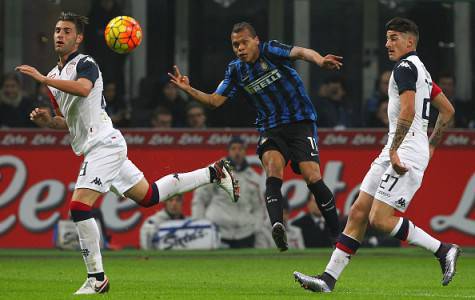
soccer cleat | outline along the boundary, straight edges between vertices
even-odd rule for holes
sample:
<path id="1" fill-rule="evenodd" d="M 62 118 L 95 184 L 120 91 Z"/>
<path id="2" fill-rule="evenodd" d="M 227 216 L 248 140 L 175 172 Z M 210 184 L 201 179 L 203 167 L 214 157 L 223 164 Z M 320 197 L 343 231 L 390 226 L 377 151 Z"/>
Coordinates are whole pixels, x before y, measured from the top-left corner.
<path id="1" fill-rule="evenodd" d="M 211 166 L 216 170 L 216 179 L 215 183 L 217 183 L 230 197 L 233 202 L 237 202 L 239 198 L 240 192 L 240 188 L 238 182 L 233 173 L 229 161 L 225 160 L 220 160 L 216 162 Z"/>
<path id="2" fill-rule="evenodd" d="M 75 295 L 98 294 L 100 294 L 108 292 L 110 287 L 109 280 L 107 276 L 105 276 L 103 281 L 97 281 L 96 278 L 92 277 L 87 278 L 83 285 L 73 294 Z"/>
<path id="3" fill-rule="evenodd" d="M 331 292 L 332 290 L 328 285 L 321 277 L 320 275 L 314 276 L 309 276 L 299 272 L 296 271 L 292 274 L 294 275 L 295 281 L 299 282 L 301 286 L 305 289 L 310 290 L 314 292 L 318 292 L 327 293 Z"/>
<path id="4" fill-rule="evenodd" d="M 456 272 L 456 266 L 457 260 L 461 252 L 461 251 L 458 245 L 452 244 L 451 244 L 449 249 L 446 254 L 442 257 L 438 259 L 441 267 L 441 269 L 443 276 L 442 281 L 442 285 L 444 286 L 448 285 L 454 276 Z"/>
<path id="5" fill-rule="evenodd" d="M 272 228 L 272 236 L 277 247 L 282 252 L 288 250 L 287 237 L 285 228 L 283 224 L 279 222 L 274 223 L 274 224 Z"/>

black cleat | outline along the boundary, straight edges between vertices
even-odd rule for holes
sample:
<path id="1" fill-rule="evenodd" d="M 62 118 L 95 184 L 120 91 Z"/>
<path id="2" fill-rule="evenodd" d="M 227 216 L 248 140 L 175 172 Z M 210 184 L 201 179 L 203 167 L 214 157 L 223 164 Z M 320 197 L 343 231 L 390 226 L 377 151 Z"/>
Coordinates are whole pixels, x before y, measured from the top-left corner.
<path id="1" fill-rule="evenodd" d="M 438 258 L 443 276 L 442 281 L 442 285 L 444 286 L 448 285 L 456 273 L 456 266 L 457 260 L 461 252 L 461 250 L 458 245 L 452 244 L 448 244 L 447 246 L 449 247 L 448 251 L 440 258 Z"/>
<path id="2" fill-rule="evenodd" d="M 277 247 L 281 252 L 288 250 L 287 237 L 285 228 L 283 224 L 279 222 L 275 222 L 272 228 L 272 236 Z"/>
<path id="3" fill-rule="evenodd" d="M 309 276 L 299 272 L 295 271 L 293 274 L 295 281 L 299 282 L 302 288 L 313 291 L 313 292 L 330 293 L 332 290 L 326 282 L 322 279 L 321 275 L 313 276 Z"/>

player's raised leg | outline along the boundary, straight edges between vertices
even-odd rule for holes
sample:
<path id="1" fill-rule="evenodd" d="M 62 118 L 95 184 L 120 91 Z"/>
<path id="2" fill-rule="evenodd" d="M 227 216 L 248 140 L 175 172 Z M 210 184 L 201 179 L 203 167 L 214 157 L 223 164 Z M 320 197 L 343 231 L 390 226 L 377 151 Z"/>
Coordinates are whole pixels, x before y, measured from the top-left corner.
<path id="1" fill-rule="evenodd" d="M 96 222 L 91 213 L 92 207 L 101 193 L 93 190 L 83 188 L 79 188 L 74 191 L 70 207 L 70 213 L 73 220 L 75 222 L 82 254 L 86 265 L 87 273 L 87 278 L 83 285 L 74 294 L 89 294 L 104 293 L 109 290 L 109 281 L 104 272 L 100 247 L 100 236 L 99 229 Z"/>
<path id="2" fill-rule="evenodd" d="M 285 160 L 282 154 L 276 150 L 267 150 L 262 156 L 262 162 L 267 175 L 265 196 L 266 198 L 266 206 L 272 226 L 272 236 L 276 245 L 280 251 L 286 251 L 288 248 L 286 232 L 283 220 L 283 198 L 281 190 L 282 185 L 283 171 L 285 164 Z"/>
<path id="3" fill-rule="evenodd" d="M 159 201 L 165 201 L 175 196 L 195 189 L 206 184 L 215 183 L 225 190 L 233 202 L 237 202 L 239 197 L 239 186 L 237 181 L 234 176 L 230 166 L 228 162 L 224 160 L 220 160 L 210 166 L 185 173 L 178 173 L 167 175 L 154 182 L 149 184 L 145 177 L 124 193 L 128 197 L 135 201 L 141 206 L 148 207 L 158 204 Z"/>
<path id="4" fill-rule="evenodd" d="M 375 199 L 369 218 L 371 226 L 398 239 L 423 248 L 433 253 L 440 263 L 441 269 L 443 276 L 442 281 L 442 285 L 447 285 L 452 279 L 455 274 L 457 260 L 460 253 L 460 248 L 454 244 L 442 243 L 414 224 L 407 218 L 394 216 L 395 209 L 386 203 Z"/>
<path id="5" fill-rule="evenodd" d="M 336 247 L 331 257 L 323 274 L 315 276 L 311 276 L 298 272 L 294 272 L 294 278 L 300 283 L 303 288 L 318 292 L 330 292 L 334 289 L 336 282 L 354 254 L 356 253 L 364 236 L 368 222 L 368 218 L 373 200 L 373 197 L 365 192 L 361 191 L 356 201 L 352 206 L 349 214 L 348 221 L 344 230 L 337 239 Z"/>

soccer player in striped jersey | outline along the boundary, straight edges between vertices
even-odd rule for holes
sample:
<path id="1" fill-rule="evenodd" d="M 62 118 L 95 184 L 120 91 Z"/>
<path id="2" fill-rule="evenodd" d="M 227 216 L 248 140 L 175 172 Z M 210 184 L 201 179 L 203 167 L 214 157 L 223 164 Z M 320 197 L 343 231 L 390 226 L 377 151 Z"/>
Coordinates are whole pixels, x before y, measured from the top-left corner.
<path id="1" fill-rule="evenodd" d="M 394 18 L 386 24 L 386 43 L 389 59 L 396 62 L 391 75 L 388 89 L 389 101 L 388 105 L 389 135 L 387 144 L 372 164 L 361 185 L 359 196 L 351 208 L 346 227 L 338 239 L 335 249 L 323 274 L 315 276 L 308 276 L 299 272 L 294 272 L 294 277 L 304 288 L 317 292 L 331 292 L 334 288 L 337 280 L 359 247 L 365 233 L 368 223 L 374 228 L 389 235 L 432 252 L 439 261 L 443 275 L 442 285 L 448 285 L 455 274 L 455 269 L 460 250 L 457 245 L 440 242 L 406 218 L 395 215 L 396 210 L 404 213 L 422 182 L 424 172 L 435 149 L 440 142 L 444 131 L 453 118 L 454 108 L 432 79 L 416 52 L 419 35 L 418 27 L 413 21 L 402 18 Z M 432 134 L 428 139 L 427 132 L 430 104 L 430 100 L 439 111 L 439 116 Z"/>
<path id="2" fill-rule="evenodd" d="M 48 87 L 51 99 L 56 110 L 56 116 L 52 117 L 47 109 L 37 108 L 31 112 L 30 119 L 41 127 L 69 130 L 72 140 L 71 145 L 76 155 L 85 157 L 78 176 L 70 205 L 70 214 L 76 225 L 82 253 L 87 271 L 87 279 L 75 294 L 95 294 L 107 292 L 109 288 L 109 280 L 104 271 L 99 244 L 100 238 L 98 227 L 91 213 L 92 207 L 99 197 L 110 190 L 124 195 L 143 207 L 150 207 L 175 196 L 206 184 L 215 183 L 225 190 L 234 203 L 239 198 L 239 188 L 227 161 L 221 160 L 207 167 L 185 173 L 170 174 L 154 182 L 149 183 L 142 173 L 127 157 L 127 146 L 124 138 L 119 130 L 113 128 L 111 120 L 105 111 L 105 101 L 103 97 L 103 82 L 100 70 L 93 58 L 78 52 L 78 48 L 84 37 L 83 32 L 88 18 L 69 12 L 60 14 L 55 27 L 54 40 L 55 51 L 59 58 L 57 65 L 45 77 L 33 67 L 26 65 L 18 66 L 16 70 L 29 76 Z"/>
<path id="3" fill-rule="evenodd" d="M 301 47 L 285 45 L 277 41 L 261 42 L 252 25 L 246 22 L 234 24 L 231 34 L 232 47 L 237 58 L 229 63 L 223 80 L 213 94 L 207 94 L 192 87 L 187 76 L 183 76 L 176 65 L 174 74 L 169 74 L 171 81 L 199 102 L 212 107 L 219 107 L 229 98 L 234 98 L 241 93 L 257 111 L 256 126 L 261 135 L 257 151 L 266 172 L 266 205 L 273 228 L 272 235 L 277 246 L 282 252 L 288 248 L 283 218 L 283 202 L 281 190 L 284 168 L 290 159 L 293 171 L 303 176 L 335 238 L 340 232 L 338 218 L 333 194 L 322 180 L 319 157 L 317 128 L 316 124 L 317 114 L 300 77 L 291 64 L 291 60 L 305 60 L 326 69 L 340 69 L 342 57 L 329 54 L 323 57 L 316 51 Z"/>

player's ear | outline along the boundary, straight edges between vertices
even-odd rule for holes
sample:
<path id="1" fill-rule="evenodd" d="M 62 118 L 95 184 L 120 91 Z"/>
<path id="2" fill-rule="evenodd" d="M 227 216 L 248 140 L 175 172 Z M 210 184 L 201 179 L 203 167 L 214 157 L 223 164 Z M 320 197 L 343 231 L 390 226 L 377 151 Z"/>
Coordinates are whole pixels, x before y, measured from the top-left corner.
<path id="1" fill-rule="evenodd" d="M 76 38 L 76 43 L 79 44 L 83 41 L 84 37 L 84 35 L 82 34 L 78 34 Z"/>
<path id="2" fill-rule="evenodd" d="M 408 34 L 407 39 L 407 44 L 409 48 L 415 48 L 415 38 L 412 34 Z"/>

